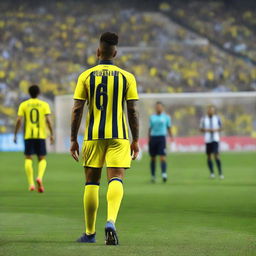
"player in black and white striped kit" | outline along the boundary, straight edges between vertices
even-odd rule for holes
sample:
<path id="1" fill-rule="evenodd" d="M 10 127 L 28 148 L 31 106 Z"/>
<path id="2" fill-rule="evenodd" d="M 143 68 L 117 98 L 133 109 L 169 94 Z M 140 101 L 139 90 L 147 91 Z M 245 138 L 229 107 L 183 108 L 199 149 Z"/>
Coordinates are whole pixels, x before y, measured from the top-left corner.
<path id="1" fill-rule="evenodd" d="M 216 111 L 214 106 L 209 106 L 207 111 L 207 115 L 206 115 L 201 119 L 200 126 L 200 131 L 204 134 L 204 138 L 206 146 L 207 162 L 210 172 L 210 178 L 215 178 L 212 156 L 214 156 L 215 161 L 218 169 L 219 177 L 220 179 L 224 179 L 224 174 L 223 176 L 221 161 L 219 155 L 219 151 L 220 133 L 222 129 L 222 123 L 220 118 L 217 114 L 216 116 Z"/>

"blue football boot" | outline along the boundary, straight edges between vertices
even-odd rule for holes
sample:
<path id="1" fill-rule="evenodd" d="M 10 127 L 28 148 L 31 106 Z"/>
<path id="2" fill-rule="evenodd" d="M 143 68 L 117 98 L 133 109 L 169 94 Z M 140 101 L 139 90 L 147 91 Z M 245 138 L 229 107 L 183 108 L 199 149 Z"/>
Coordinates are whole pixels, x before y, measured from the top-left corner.
<path id="1" fill-rule="evenodd" d="M 118 245 L 119 243 L 117 234 L 115 226 L 113 222 L 109 221 L 106 223 L 105 230 L 105 244 L 108 245 Z"/>
<path id="2" fill-rule="evenodd" d="M 95 243 L 96 241 L 96 233 L 91 235 L 88 235 L 84 233 L 80 238 L 76 240 L 77 242 L 84 243 Z"/>

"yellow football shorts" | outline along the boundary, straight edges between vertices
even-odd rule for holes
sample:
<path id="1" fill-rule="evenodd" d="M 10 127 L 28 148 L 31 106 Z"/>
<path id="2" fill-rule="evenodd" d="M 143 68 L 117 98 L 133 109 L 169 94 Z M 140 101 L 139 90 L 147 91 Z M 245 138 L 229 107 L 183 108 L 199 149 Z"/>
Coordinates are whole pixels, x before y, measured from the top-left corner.
<path id="1" fill-rule="evenodd" d="M 88 167 L 98 168 L 102 168 L 105 162 L 107 167 L 130 168 L 131 162 L 131 155 L 130 144 L 129 140 L 123 139 L 103 139 L 101 140 L 84 141 L 83 146 L 82 152 L 83 158 L 83 166 Z"/>

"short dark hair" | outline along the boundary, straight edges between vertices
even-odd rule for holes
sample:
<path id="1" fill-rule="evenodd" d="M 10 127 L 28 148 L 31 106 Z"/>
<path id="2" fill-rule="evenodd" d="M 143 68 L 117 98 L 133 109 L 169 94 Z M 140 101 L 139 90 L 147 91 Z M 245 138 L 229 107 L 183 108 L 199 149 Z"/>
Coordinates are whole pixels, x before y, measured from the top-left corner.
<path id="1" fill-rule="evenodd" d="M 158 101 L 157 100 L 156 105 L 160 104 L 160 105 L 164 106 L 164 104 L 160 101 Z"/>
<path id="2" fill-rule="evenodd" d="M 40 93 L 40 89 L 38 85 L 33 85 L 29 87 L 29 90 L 28 90 L 31 97 L 32 98 L 36 98 Z"/>
<path id="3" fill-rule="evenodd" d="M 112 32 L 106 32 L 102 34 L 100 38 L 100 43 L 104 43 L 110 45 L 110 46 L 114 46 L 118 45 L 118 39 L 119 39 L 117 34 Z"/>

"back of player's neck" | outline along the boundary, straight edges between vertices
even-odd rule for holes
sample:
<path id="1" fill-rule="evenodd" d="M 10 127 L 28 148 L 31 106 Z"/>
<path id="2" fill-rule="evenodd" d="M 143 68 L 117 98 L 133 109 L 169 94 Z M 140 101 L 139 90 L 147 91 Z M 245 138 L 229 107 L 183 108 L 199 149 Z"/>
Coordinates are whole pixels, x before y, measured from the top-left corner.
<path id="1" fill-rule="evenodd" d="M 99 58 L 99 61 L 113 61 L 113 58 Z"/>

